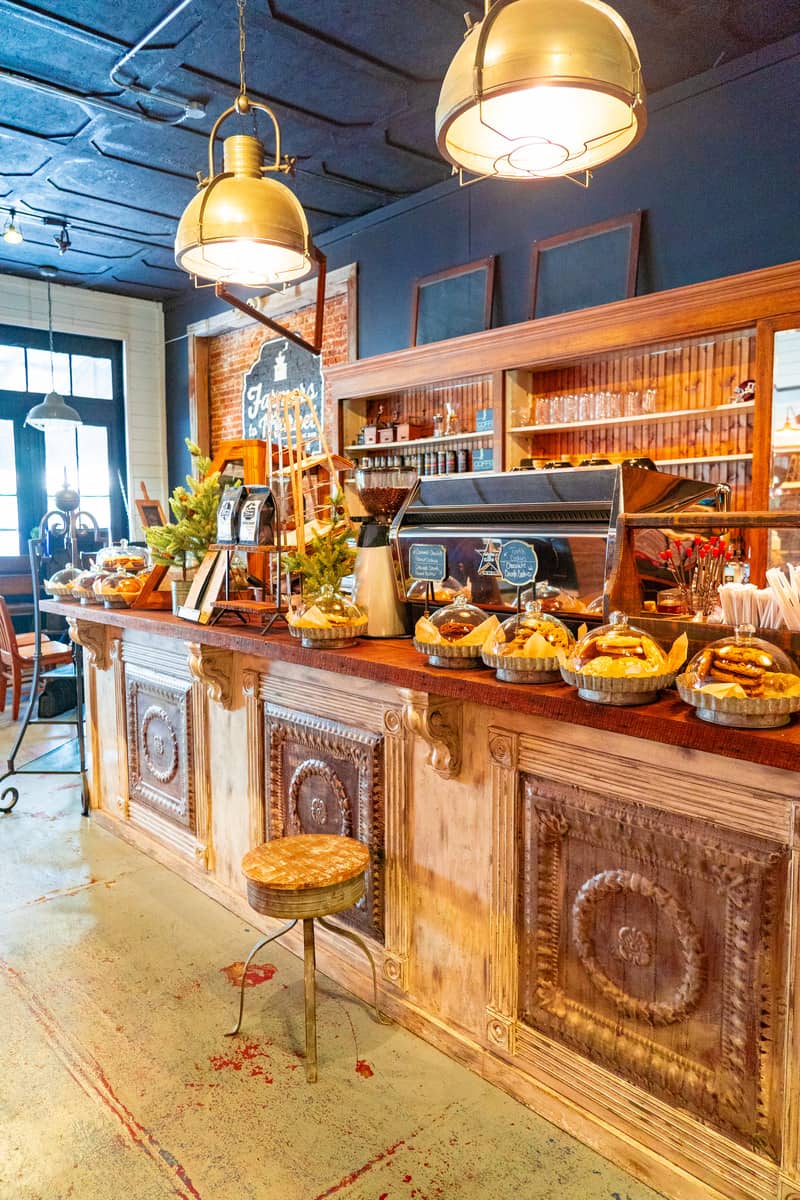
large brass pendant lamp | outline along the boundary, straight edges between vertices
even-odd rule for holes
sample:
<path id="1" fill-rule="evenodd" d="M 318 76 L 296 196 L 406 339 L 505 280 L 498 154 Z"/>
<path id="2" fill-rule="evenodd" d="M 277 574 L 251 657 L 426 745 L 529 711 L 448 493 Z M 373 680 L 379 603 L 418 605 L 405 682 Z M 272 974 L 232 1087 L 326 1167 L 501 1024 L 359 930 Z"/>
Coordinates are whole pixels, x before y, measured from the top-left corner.
<path id="1" fill-rule="evenodd" d="M 645 94 L 638 53 L 630 29 L 613 8 L 599 0 L 488 0 L 484 19 L 470 27 L 444 78 L 436 113 L 436 134 L 439 150 L 460 172 L 506 179 L 540 179 L 583 175 L 587 183 L 591 169 L 629 149 L 643 134 L 646 124 Z"/>
<path id="2" fill-rule="evenodd" d="M 180 267 L 198 279 L 215 282 L 217 294 L 249 315 L 315 353 L 320 351 L 324 302 L 325 258 L 312 243 L 305 211 L 294 193 L 273 175 L 293 173 L 294 159 L 281 154 L 280 130 L 274 112 L 267 105 L 251 100 L 247 95 L 244 70 L 245 45 L 244 0 L 237 0 L 239 20 L 240 91 L 233 105 L 226 109 L 215 122 L 209 138 L 208 176 L 199 180 L 199 189 L 180 218 L 175 241 L 175 260 Z M 306 342 L 227 291 L 227 285 L 236 284 L 251 288 L 276 288 L 308 275 L 316 263 L 318 270 L 316 325 L 314 344 Z M 244 117 L 256 110 L 266 113 L 273 125 L 275 148 L 273 160 L 265 164 L 263 143 L 254 135 L 238 134 L 223 140 L 223 170 L 216 174 L 214 158 L 215 141 L 221 124 L 233 114 Z"/>

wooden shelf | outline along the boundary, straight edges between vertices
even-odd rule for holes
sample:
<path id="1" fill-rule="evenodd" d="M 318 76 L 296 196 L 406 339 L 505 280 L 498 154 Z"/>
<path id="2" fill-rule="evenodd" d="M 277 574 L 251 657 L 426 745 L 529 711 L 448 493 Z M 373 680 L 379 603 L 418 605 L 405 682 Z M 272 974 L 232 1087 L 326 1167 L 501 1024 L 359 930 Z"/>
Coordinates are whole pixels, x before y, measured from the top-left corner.
<path id="1" fill-rule="evenodd" d="M 531 434 L 557 432 L 568 430 L 588 429 L 651 423 L 707 416 L 728 415 L 739 412 L 753 412 L 755 408 L 755 401 L 732 403 L 707 407 L 676 410 L 665 410 L 653 413 L 644 413 L 628 416 L 603 418 L 581 421 L 511 427 L 510 434 Z"/>
<path id="2" fill-rule="evenodd" d="M 695 463 L 714 463 L 744 461 L 751 461 L 753 457 L 752 453 L 745 453 L 741 454 L 720 455 L 702 456 L 692 456 L 681 458 L 654 459 L 657 466 L 672 465 L 689 465 Z"/>
<path id="3" fill-rule="evenodd" d="M 377 453 L 389 450 L 434 445 L 438 446 L 467 440 L 471 441 L 483 438 L 492 439 L 494 435 L 492 431 L 478 432 L 473 431 L 464 433 L 412 439 L 405 441 L 383 442 L 366 445 L 360 444 L 345 446 L 346 453 Z"/>

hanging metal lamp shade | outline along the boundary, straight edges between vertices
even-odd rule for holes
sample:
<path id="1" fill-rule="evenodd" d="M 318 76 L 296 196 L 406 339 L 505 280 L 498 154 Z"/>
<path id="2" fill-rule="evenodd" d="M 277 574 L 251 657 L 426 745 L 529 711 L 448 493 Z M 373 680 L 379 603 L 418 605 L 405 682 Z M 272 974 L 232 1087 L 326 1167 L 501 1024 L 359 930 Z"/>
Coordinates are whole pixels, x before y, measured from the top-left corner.
<path id="1" fill-rule="evenodd" d="M 82 424 L 82 418 L 76 410 L 67 404 L 63 397 L 55 391 L 51 391 L 45 396 L 44 401 L 32 407 L 27 414 L 24 424 L 42 431 L 53 428 L 56 424 L 65 425 L 73 425 Z"/>
<path id="2" fill-rule="evenodd" d="M 295 280 L 311 272 L 313 254 L 307 220 L 301 204 L 289 188 L 274 178 L 265 178 L 263 173 L 291 170 L 291 160 L 281 160 L 279 129 L 270 109 L 240 96 L 235 104 L 220 116 L 212 131 L 209 144 L 209 174 L 181 217 L 175 241 L 175 260 L 181 268 L 201 279 L 259 287 Z M 264 165 L 262 143 L 254 136 L 238 135 L 225 138 L 223 172 L 214 174 L 214 140 L 221 122 L 233 112 L 246 113 L 253 107 L 266 111 L 273 121 L 276 140 L 275 162 Z"/>
<path id="3" fill-rule="evenodd" d="M 455 167 L 474 174 L 510 179 L 552 178 L 584 172 L 628 150 L 643 134 L 646 124 L 645 94 L 638 53 L 630 29 L 614 9 L 599 0 L 495 0 L 480 23 L 473 25 L 452 61 L 443 82 L 436 112 L 436 134 L 439 150 Z"/>

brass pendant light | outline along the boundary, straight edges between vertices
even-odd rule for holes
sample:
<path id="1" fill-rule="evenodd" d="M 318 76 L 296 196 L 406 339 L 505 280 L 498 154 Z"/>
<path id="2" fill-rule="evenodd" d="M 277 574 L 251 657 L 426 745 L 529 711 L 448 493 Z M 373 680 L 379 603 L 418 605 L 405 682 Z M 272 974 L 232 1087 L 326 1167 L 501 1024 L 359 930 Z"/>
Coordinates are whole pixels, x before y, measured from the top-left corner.
<path id="1" fill-rule="evenodd" d="M 629 28 L 613 8 L 599 0 L 487 0 L 484 18 L 470 27 L 444 78 L 436 113 L 436 137 L 440 152 L 459 170 L 482 178 L 533 179 L 583 176 L 586 184 L 592 168 L 628 150 L 642 135 L 646 126 L 645 93 L 637 49 Z"/>
<path id="2" fill-rule="evenodd" d="M 199 279 L 254 287 L 271 286 L 299 279 L 309 273 L 316 257 L 303 207 L 289 188 L 276 179 L 263 176 L 292 172 L 295 160 L 281 155 L 279 125 L 270 107 L 250 100 L 246 92 L 244 64 L 245 47 L 244 0 L 237 0 L 239 19 L 240 92 L 234 104 L 219 116 L 210 134 L 208 177 L 200 180 L 198 193 L 187 206 L 179 223 L 175 245 L 176 264 Z M 275 139 L 274 161 L 264 164 L 264 146 L 255 135 L 238 135 L 225 138 L 223 149 L 223 171 L 215 174 L 214 146 L 219 127 L 231 114 L 246 115 L 257 109 L 266 113 L 272 121 Z"/>

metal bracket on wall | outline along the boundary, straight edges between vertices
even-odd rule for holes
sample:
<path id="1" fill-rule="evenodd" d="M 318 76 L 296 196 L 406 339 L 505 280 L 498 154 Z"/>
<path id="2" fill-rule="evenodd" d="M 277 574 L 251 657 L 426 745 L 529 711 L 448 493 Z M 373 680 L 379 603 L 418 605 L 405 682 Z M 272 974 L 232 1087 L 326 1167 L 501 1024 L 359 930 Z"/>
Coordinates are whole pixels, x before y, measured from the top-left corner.
<path id="1" fill-rule="evenodd" d="M 318 265 L 315 311 L 315 323 L 314 342 L 310 343 L 301 337 L 267 316 L 257 308 L 231 293 L 224 283 L 216 283 L 215 294 L 251 318 L 268 327 L 280 336 L 285 337 L 303 349 L 315 355 L 321 354 L 324 316 L 325 290 L 327 260 L 323 253 L 315 248 L 311 251 Z"/>

